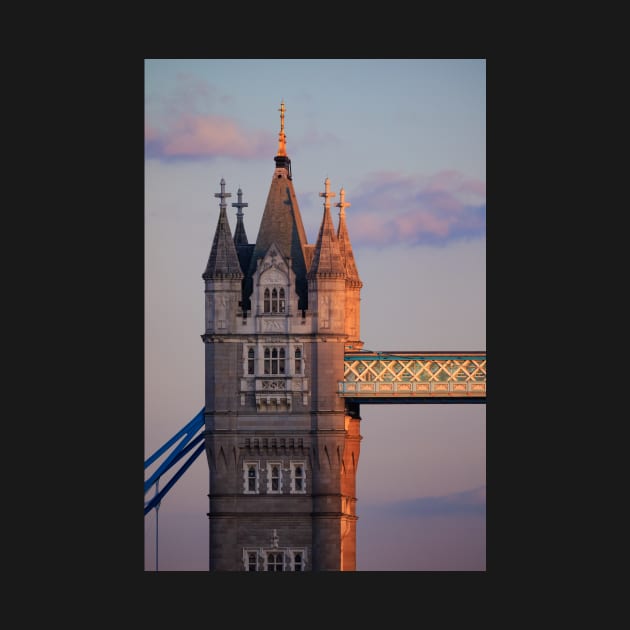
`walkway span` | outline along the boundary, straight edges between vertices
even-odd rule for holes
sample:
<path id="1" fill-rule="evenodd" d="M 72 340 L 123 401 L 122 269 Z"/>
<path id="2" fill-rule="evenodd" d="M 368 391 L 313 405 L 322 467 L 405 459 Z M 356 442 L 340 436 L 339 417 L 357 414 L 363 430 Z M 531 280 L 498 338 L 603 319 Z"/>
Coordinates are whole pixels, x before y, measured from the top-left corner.
<path id="1" fill-rule="evenodd" d="M 486 352 L 419 352 L 397 351 L 371 351 L 367 350 L 344 354 L 344 380 L 338 383 L 338 394 L 350 402 L 363 404 L 430 403 L 486 403 Z"/>

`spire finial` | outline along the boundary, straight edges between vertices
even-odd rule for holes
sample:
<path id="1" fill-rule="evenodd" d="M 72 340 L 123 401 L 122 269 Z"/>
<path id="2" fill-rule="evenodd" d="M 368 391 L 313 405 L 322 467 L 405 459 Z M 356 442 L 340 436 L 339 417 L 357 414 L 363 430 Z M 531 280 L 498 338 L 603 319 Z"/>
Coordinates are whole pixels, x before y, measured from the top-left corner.
<path id="1" fill-rule="evenodd" d="M 281 114 L 281 126 L 279 134 L 279 139 L 278 156 L 286 156 L 286 138 L 284 130 L 284 117 L 286 108 L 285 107 L 283 99 L 279 110 Z"/>
<path id="2" fill-rule="evenodd" d="M 330 205 L 329 198 L 336 196 L 336 193 L 330 191 L 330 181 L 328 177 L 325 180 L 325 192 L 319 193 L 319 197 L 325 197 L 324 206 L 329 209 Z"/>
<path id="3" fill-rule="evenodd" d="M 243 215 L 242 208 L 244 207 L 248 207 L 248 203 L 246 203 L 242 202 L 242 191 L 239 187 L 237 194 L 238 198 L 238 202 L 230 204 L 233 206 L 231 207 L 237 207 L 237 217 L 242 217 Z"/>
<path id="4" fill-rule="evenodd" d="M 351 204 L 349 202 L 345 202 L 345 192 L 343 186 L 340 190 L 340 200 L 335 206 L 340 208 L 339 215 L 342 218 L 346 217 L 345 216 L 345 208 L 350 206 Z"/>
<path id="5" fill-rule="evenodd" d="M 231 193 L 225 193 L 225 181 L 223 177 L 220 182 L 221 189 L 221 193 L 215 193 L 214 196 L 221 199 L 220 205 L 220 209 L 226 209 L 227 205 L 225 202 L 225 198 L 231 197 Z"/>

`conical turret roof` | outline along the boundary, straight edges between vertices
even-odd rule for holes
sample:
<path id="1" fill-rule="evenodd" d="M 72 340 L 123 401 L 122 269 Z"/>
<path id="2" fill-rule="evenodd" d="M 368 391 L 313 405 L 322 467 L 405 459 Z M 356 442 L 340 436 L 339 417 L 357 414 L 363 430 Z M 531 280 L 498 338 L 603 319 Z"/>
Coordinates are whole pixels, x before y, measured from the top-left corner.
<path id="1" fill-rule="evenodd" d="M 243 277 L 235 245 L 232 236 L 227 216 L 226 209 L 225 198 L 230 197 L 231 193 L 225 193 L 225 180 L 221 178 L 221 193 L 215 193 L 215 197 L 221 197 L 219 217 L 215 234 L 207 265 L 202 277 L 205 279 L 217 279 L 228 278 L 239 279 Z"/>
<path id="2" fill-rule="evenodd" d="M 330 213 L 330 205 L 328 198 L 336 195 L 330 192 L 330 183 L 328 178 L 325 179 L 325 192 L 319 195 L 325 197 L 323 218 L 315 246 L 312 263 L 308 274 L 308 278 L 324 277 L 345 277 L 346 273 L 344 262 L 339 247 Z"/>
<path id="3" fill-rule="evenodd" d="M 345 208 L 352 205 L 345 201 L 345 192 L 342 186 L 340 193 L 340 202 L 334 205 L 340 208 L 339 215 L 339 220 L 337 234 L 337 238 L 341 255 L 344 262 L 347 284 L 361 287 L 362 285 L 356 265 L 350 240 L 345 218 Z"/>

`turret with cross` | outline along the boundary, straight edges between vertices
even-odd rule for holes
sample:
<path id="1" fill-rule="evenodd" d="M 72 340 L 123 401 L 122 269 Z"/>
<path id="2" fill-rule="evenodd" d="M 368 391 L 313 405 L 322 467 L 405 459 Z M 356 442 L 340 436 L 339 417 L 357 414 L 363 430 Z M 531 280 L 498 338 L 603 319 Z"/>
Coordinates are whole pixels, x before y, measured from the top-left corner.
<path id="1" fill-rule="evenodd" d="M 221 211 L 227 209 L 227 205 L 225 202 L 225 198 L 231 197 L 231 193 L 225 193 L 225 181 L 223 177 L 220 182 L 221 189 L 221 193 L 215 193 L 214 196 L 221 199 L 219 206 Z"/>
<path id="2" fill-rule="evenodd" d="M 330 191 L 330 181 L 328 176 L 325 181 L 325 192 L 319 192 L 319 196 L 325 198 L 324 205 L 326 209 L 330 209 L 330 203 L 328 199 L 336 196 L 336 193 Z"/>

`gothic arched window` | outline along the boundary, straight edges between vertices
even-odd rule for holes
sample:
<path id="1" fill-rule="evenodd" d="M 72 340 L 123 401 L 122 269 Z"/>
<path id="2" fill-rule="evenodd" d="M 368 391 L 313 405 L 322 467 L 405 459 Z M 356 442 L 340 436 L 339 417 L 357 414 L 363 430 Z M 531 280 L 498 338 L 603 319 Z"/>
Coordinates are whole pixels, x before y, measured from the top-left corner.
<path id="1" fill-rule="evenodd" d="M 267 287 L 264 291 L 264 312 L 267 313 L 271 312 L 270 301 L 270 292 L 268 288 Z"/>
<path id="2" fill-rule="evenodd" d="M 276 374 L 285 375 L 285 349 L 274 347 L 273 348 L 264 348 L 264 373 L 267 374 L 278 375 Z"/>
<path id="3" fill-rule="evenodd" d="M 251 375 L 255 373 L 255 361 L 254 363 L 255 356 L 255 352 L 253 348 L 248 349 L 247 371 L 247 373 Z"/>

